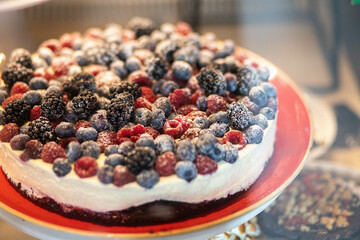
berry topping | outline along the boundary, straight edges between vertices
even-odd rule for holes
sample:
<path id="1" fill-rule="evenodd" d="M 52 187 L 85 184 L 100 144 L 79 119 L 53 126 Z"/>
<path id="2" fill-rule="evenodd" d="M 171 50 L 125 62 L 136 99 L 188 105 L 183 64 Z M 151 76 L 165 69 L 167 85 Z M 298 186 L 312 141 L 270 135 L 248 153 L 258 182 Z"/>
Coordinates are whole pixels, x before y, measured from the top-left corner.
<path id="1" fill-rule="evenodd" d="M 44 144 L 51 141 L 55 141 L 57 140 L 56 135 L 49 120 L 45 117 L 41 117 L 29 123 L 29 135 L 31 139 L 39 140 L 40 142 Z"/>
<path id="2" fill-rule="evenodd" d="M 112 127 L 108 120 L 106 116 L 106 112 L 98 112 L 100 113 L 95 113 L 95 114 L 91 116 L 90 121 L 90 125 L 94 128 L 99 132 L 106 130 L 111 130 L 112 128 Z"/>
<path id="3" fill-rule="evenodd" d="M 223 137 L 225 133 L 229 131 L 229 127 L 228 124 L 224 123 L 213 123 L 210 127 L 209 129 L 215 136 L 219 138 Z"/>
<path id="4" fill-rule="evenodd" d="M 135 146 L 135 144 L 134 143 L 130 141 L 125 141 L 127 142 L 124 142 L 120 144 L 118 149 L 118 153 L 123 155 L 124 156 L 125 156 L 133 150 L 134 150 Z"/>
<path id="5" fill-rule="evenodd" d="M 114 174 L 114 167 L 109 165 L 106 165 L 106 164 L 100 168 L 99 169 L 97 174 L 99 181 L 103 183 L 104 184 L 108 184 L 113 182 Z"/>
<path id="6" fill-rule="evenodd" d="M 249 96 L 250 100 L 252 101 L 260 107 L 262 107 L 266 106 L 267 102 L 267 95 L 263 87 L 261 86 L 255 86 L 250 89 Z"/>
<path id="7" fill-rule="evenodd" d="M 88 156 L 83 156 L 74 163 L 74 170 L 77 175 L 81 178 L 86 178 L 94 176 L 97 174 L 98 166 L 96 159 L 93 158 Z"/>
<path id="8" fill-rule="evenodd" d="M 112 154 L 105 158 L 105 159 L 104 163 L 113 167 L 117 166 L 118 165 L 124 165 L 124 156 L 121 154 L 115 153 L 113 154 Z"/>
<path id="9" fill-rule="evenodd" d="M 81 157 L 82 152 L 81 151 L 81 147 L 80 143 L 76 142 L 77 141 L 73 141 L 69 143 L 66 148 L 66 155 L 70 162 L 74 162 Z"/>
<path id="10" fill-rule="evenodd" d="M 237 160 L 238 156 L 238 148 L 236 146 L 229 143 L 228 143 L 224 145 L 223 145 L 225 152 L 223 160 L 226 162 L 231 163 L 231 164 L 235 162 Z"/>
<path id="11" fill-rule="evenodd" d="M 84 127 L 91 127 L 91 125 L 88 121 L 84 120 L 80 120 L 75 124 L 76 132 L 79 128 Z"/>
<path id="12" fill-rule="evenodd" d="M 145 127 L 144 130 L 145 128 L 145 133 L 146 133 L 153 137 L 153 139 L 156 139 L 160 134 L 158 131 L 151 127 Z"/>
<path id="13" fill-rule="evenodd" d="M 10 62 L 14 64 L 18 64 L 27 68 L 32 68 L 32 62 L 31 55 L 29 51 L 23 48 L 18 48 L 14 50 L 13 50 L 10 57 Z"/>
<path id="14" fill-rule="evenodd" d="M 75 136 L 76 129 L 75 128 L 74 124 L 67 122 L 62 122 L 56 126 L 55 131 L 56 135 L 61 138 L 67 138 Z"/>
<path id="15" fill-rule="evenodd" d="M 95 159 L 97 159 L 99 157 L 101 150 L 99 144 L 93 141 L 86 141 L 81 144 L 81 148 L 82 156 L 89 156 Z"/>
<path id="16" fill-rule="evenodd" d="M 268 122 L 266 116 L 262 114 L 257 114 L 259 115 L 255 115 L 253 118 L 253 124 L 258 125 L 263 129 L 266 129 L 268 126 Z"/>
<path id="17" fill-rule="evenodd" d="M 196 166 L 193 162 L 187 161 L 180 161 L 176 163 L 175 169 L 176 175 L 180 178 L 181 178 L 189 182 L 191 182 L 197 175 L 197 170 Z"/>
<path id="18" fill-rule="evenodd" d="M 90 73 L 82 72 L 71 77 L 66 81 L 63 84 L 63 88 L 64 90 L 70 98 L 72 98 L 77 95 L 81 92 L 86 90 L 88 91 L 95 92 L 96 88 L 96 84 L 95 82 L 94 75 Z"/>
<path id="19" fill-rule="evenodd" d="M 151 80 L 146 72 L 142 70 L 138 70 L 133 72 L 129 75 L 128 80 L 129 82 L 133 82 L 138 84 L 140 86 L 146 86 L 150 87 L 151 85 Z"/>
<path id="20" fill-rule="evenodd" d="M 127 139 L 132 141 L 135 142 L 137 141 L 141 134 L 145 133 L 145 129 L 143 125 L 139 124 L 129 128 L 123 128 L 118 131 L 117 136 L 118 141 L 119 141 L 123 138 L 127 138 Z"/>
<path id="21" fill-rule="evenodd" d="M 175 154 L 172 152 L 165 152 L 165 153 L 158 156 L 155 163 L 154 168 L 159 174 L 161 176 L 169 176 L 175 173 L 175 168 L 177 161 Z"/>
<path id="22" fill-rule="evenodd" d="M 28 135 L 24 134 L 17 134 L 19 135 L 15 135 L 10 141 L 10 145 L 13 150 L 21 150 L 25 149 L 25 146 L 28 141 L 30 141 L 30 137 Z"/>
<path id="23" fill-rule="evenodd" d="M 161 94 L 166 97 L 170 96 L 168 95 L 170 94 L 175 91 L 175 90 L 180 88 L 178 84 L 173 81 L 167 81 L 163 84 L 162 85 L 161 90 Z"/>
<path id="24" fill-rule="evenodd" d="M 30 105 L 27 105 L 25 101 L 21 99 L 15 99 L 7 104 L 5 108 L 5 110 L 2 117 L 2 121 L 6 124 L 7 123 L 15 123 L 19 125 L 20 126 L 24 124 L 29 118 L 30 109 L 31 109 Z"/>
<path id="25" fill-rule="evenodd" d="M 81 127 L 76 132 L 76 138 L 81 142 L 92 140 L 95 141 L 97 139 L 98 133 L 94 128 L 90 127 L 85 127 L 87 128 Z"/>
<path id="26" fill-rule="evenodd" d="M 156 154 L 154 150 L 152 148 L 146 147 L 137 147 L 126 155 L 125 160 L 125 162 L 124 160 L 125 165 L 129 170 L 131 172 L 135 175 L 139 174 L 142 170 L 150 170 L 153 166 L 155 162 L 156 158 Z"/>
<path id="27" fill-rule="evenodd" d="M 206 111 L 207 115 L 212 115 L 210 114 L 215 113 L 221 111 L 226 111 L 228 105 L 226 101 L 223 97 L 214 94 L 207 96 L 207 105 L 208 107 Z"/>
<path id="28" fill-rule="evenodd" d="M 170 100 L 168 98 L 164 97 L 157 98 L 153 105 L 155 109 L 160 109 L 164 111 L 166 117 L 168 117 L 171 113 L 172 106 Z"/>
<path id="29" fill-rule="evenodd" d="M 261 142 L 263 137 L 263 130 L 260 126 L 256 125 L 252 125 L 247 129 L 245 133 L 246 135 L 246 139 L 248 144 L 257 144 Z"/>
<path id="30" fill-rule="evenodd" d="M 197 108 L 202 111 L 206 111 L 207 109 L 208 104 L 206 96 L 199 96 L 196 101 Z"/>
<path id="31" fill-rule="evenodd" d="M 262 84 L 261 82 L 261 86 L 264 90 L 265 91 L 268 98 L 276 98 L 277 94 L 277 90 L 276 89 L 272 84 L 267 82 L 263 82 Z"/>
<path id="32" fill-rule="evenodd" d="M 246 137 L 244 133 L 240 131 L 235 130 L 231 130 L 224 135 L 223 139 L 223 143 L 228 143 L 228 142 L 232 144 L 237 146 L 239 150 L 245 147 L 246 145 Z"/>
<path id="33" fill-rule="evenodd" d="M 227 84 L 224 76 L 221 72 L 221 71 L 208 67 L 209 68 L 202 68 L 197 76 L 197 79 L 199 84 L 202 89 L 204 89 L 206 94 L 216 94 L 221 95 L 225 94 L 226 88 L 227 88 Z"/>
<path id="34" fill-rule="evenodd" d="M 134 109 L 134 102 L 132 96 L 133 95 L 125 94 L 120 94 L 122 95 L 121 97 L 113 98 L 110 103 L 107 107 L 106 112 L 107 110 L 107 117 L 109 121 L 114 127 L 119 128 L 120 128 L 127 124 L 130 120 L 132 116 Z M 126 97 L 128 101 L 125 101 L 123 97 Z M 129 99 L 130 96 L 130 101 Z"/>
<path id="35" fill-rule="evenodd" d="M 152 136 L 148 134 L 142 134 L 138 140 L 136 142 L 135 146 L 138 147 L 149 147 L 155 150 L 156 150 L 156 146 L 154 140 Z"/>
<path id="36" fill-rule="evenodd" d="M 133 82 L 122 82 L 122 83 L 112 86 L 110 89 L 111 98 L 113 98 L 117 96 L 118 94 L 126 92 L 130 93 L 133 96 L 134 100 L 135 100 L 141 96 L 141 89 L 139 85 L 137 83 Z"/>
<path id="37" fill-rule="evenodd" d="M 146 108 L 150 110 L 150 111 L 152 110 L 152 106 L 151 101 L 150 103 L 147 99 L 143 97 L 140 97 L 136 99 L 135 104 L 135 108 Z"/>
<path id="38" fill-rule="evenodd" d="M 183 127 L 180 121 L 174 120 L 167 120 L 164 125 L 163 128 L 164 133 L 176 139 L 177 138 L 181 137 L 181 136 L 184 131 Z"/>
<path id="39" fill-rule="evenodd" d="M 190 64 L 184 61 L 174 61 L 172 65 L 172 73 L 174 77 L 178 80 L 185 81 L 189 80 L 192 75 L 192 68 Z"/>
<path id="40" fill-rule="evenodd" d="M 149 60 L 146 69 L 146 71 L 151 79 L 155 79 L 158 80 L 164 77 L 168 70 L 166 61 L 159 56 L 157 54 L 156 56 Z"/>
<path id="41" fill-rule="evenodd" d="M 190 99 L 188 97 L 182 89 L 176 89 L 174 92 L 169 94 L 169 99 L 172 105 L 173 106 L 177 109 L 184 105 L 190 103 Z"/>
<path id="42" fill-rule="evenodd" d="M 58 119 L 62 117 L 65 112 L 65 109 L 66 105 L 62 96 L 56 93 L 47 93 L 41 104 L 41 113 L 50 120 Z"/>
<path id="43" fill-rule="evenodd" d="M 193 112 L 198 110 L 196 106 L 191 104 L 187 105 L 185 105 L 181 107 L 176 110 L 176 113 L 181 115 L 185 115 L 185 116 Z"/>
<path id="44" fill-rule="evenodd" d="M 11 89 L 10 95 L 14 95 L 20 93 L 25 93 L 31 89 L 29 87 L 26 83 L 22 82 L 16 82 Z"/>
<path id="45" fill-rule="evenodd" d="M 186 139 L 191 140 L 197 138 L 200 134 L 201 129 L 199 128 L 191 128 L 187 130 L 181 137 L 181 139 Z"/>
<path id="46" fill-rule="evenodd" d="M 41 94 L 37 91 L 33 90 L 30 90 L 24 94 L 22 98 L 25 102 L 27 104 L 31 106 L 38 105 L 42 104 L 41 103 L 42 98 Z"/>
<path id="47" fill-rule="evenodd" d="M 113 154 L 117 154 L 118 152 L 118 147 L 120 146 L 116 145 L 110 145 L 106 147 L 104 152 L 105 156 L 109 156 Z"/>
<path id="48" fill-rule="evenodd" d="M 52 167 L 54 172 L 58 177 L 62 177 L 66 175 L 70 172 L 72 168 L 71 164 L 68 159 L 64 158 L 57 158 L 53 163 L 53 167 Z"/>
<path id="49" fill-rule="evenodd" d="M 72 99 L 74 113 L 78 116 L 79 119 L 86 119 L 90 117 L 99 107 L 99 105 L 98 101 L 96 97 L 92 92 L 88 91 L 83 91 L 77 96 Z"/>
<path id="50" fill-rule="evenodd" d="M 260 114 L 262 114 L 269 120 L 273 120 L 275 117 L 275 112 L 272 108 L 268 107 L 265 107 L 260 110 Z"/>
<path id="51" fill-rule="evenodd" d="M 2 102 L 2 107 L 5 108 L 8 103 L 16 99 L 21 99 L 23 96 L 23 94 L 15 94 L 15 95 L 8 97 Z"/>
<path id="52" fill-rule="evenodd" d="M 215 172 L 217 170 L 218 166 L 216 162 L 207 156 L 203 155 L 198 155 L 196 158 L 195 164 L 197 169 L 197 172 L 202 175 L 210 174 Z"/>
<path id="53" fill-rule="evenodd" d="M 42 158 L 44 162 L 51 163 L 52 163 L 58 158 L 66 158 L 66 154 L 64 149 L 59 146 L 56 142 L 49 142 L 44 145 L 41 157 Z"/>
<path id="54" fill-rule="evenodd" d="M 153 188 L 153 187 L 159 180 L 159 174 L 154 170 L 144 170 L 136 176 L 136 182 L 141 186 L 144 188 L 149 189 Z"/>
<path id="55" fill-rule="evenodd" d="M 245 96 L 248 95 L 251 88 L 260 84 L 260 81 L 255 70 L 251 67 L 242 67 L 244 68 L 239 68 L 237 72 L 237 87 L 238 91 L 240 94 Z"/>
<path id="56" fill-rule="evenodd" d="M 255 115 L 259 113 L 260 109 L 260 107 L 258 105 L 251 101 L 249 97 L 247 96 L 245 97 L 241 100 L 243 103 L 248 109 L 250 111 Z"/>
<path id="57" fill-rule="evenodd" d="M 134 121 L 132 121 L 136 124 L 140 124 L 144 126 L 149 126 L 151 121 L 151 111 L 149 109 L 145 108 L 139 108 L 135 110 L 134 115 Z"/>
<path id="58" fill-rule="evenodd" d="M 225 154 L 225 150 L 223 146 L 222 145 L 217 143 L 218 144 L 215 144 L 213 148 L 210 152 L 205 155 L 207 155 L 214 160 L 218 162 L 219 161 L 223 160 Z"/>
<path id="59" fill-rule="evenodd" d="M 141 95 L 151 103 L 154 103 L 156 99 L 156 97 L 152 89 L 148 87 L 144 86 L 142 86 L 141 89 Z"/>
<path id="60" fill-rule="evenodd" d="M 151 19 L 143 17 L 134 17 L 130 19 L 127 25 L 127 28 L 131 29 L 135 34 L 136 38 L 138 38 L 144 35 L 150 35 L 156 28 L 156 27 L 155 23 Z"/>
<path id="61" fill-rule="evenodd" d="M 5 84 L 11 87 L 12 86 L 17 82 L 23 82 L 28 83 L 33 76 L 33 70 L 25 67 L 18 64 L 15 64 L 8 66 L 2 73 L 1 77 Z"/>
<path id="62" fill-rule="evenodd" d="M 150 122 L 150 126 L 155 129 L 161 129 L 165 123 L 166 121 L 166 119 L 164 111 L 161 109 L 156 109 L 150 113 L 150 117 L 151 121 Z"/>
<path id="63" fill-rule="evenodd" d="M 210 124 L 211 125 L 215 123 L 229 123 L 228 117 L 226 113 L 227 112 L 221 111 L 219 111 L 219 112 L 211 114 L 208 119 Z"/>
<path id="64" fill-rule="evenodd" d="M 214 135 L 210 133 L 205 133 L 200 135 L 195 144 L 196 149 L 198 154 L 200 154 L 207 155 L 213 151 L 214 146 L 216 143 L 216 139 Z"/>
<path id="65" fill-rule="evenodd" d="M 181 140 L 177 145 L 176 154 L 177 158 L 183 161 L 194 161 L 196 156 L 196 153 L 194 145 L 188 140 Z"/>
<path id="66" fill-rule="evenodd" d="M 99 133 L 96 141 L 100 147 L 101 152 L 104 152 L 107 146 L 111 145 L 118 144 L 117 136 L 116 132 L 114 132 L 109 130 L 105 130 L 101 132 L 99 132 Z"/>
<path id="67" fill-rule="evenodd" d="M 127 167 L 121 165 L 117 165 L 114 169 L 114 171 L 113 184 L 118 187 L 120 187 L 128 183 L 133 182 L 137 179 L 135 177 L 127 168 Z"/>
<path id="68" fill-rule="evenodd" d="M 252 121 L 253 116 L 252 112 L 248 111 L 247 107 L 240 101 L 236 101 L 238 102 L 234 102 L 227 107 L 227 113 L 229 121 L 230 127 L 237 130 L 242 130 L 248 127 Z"/>

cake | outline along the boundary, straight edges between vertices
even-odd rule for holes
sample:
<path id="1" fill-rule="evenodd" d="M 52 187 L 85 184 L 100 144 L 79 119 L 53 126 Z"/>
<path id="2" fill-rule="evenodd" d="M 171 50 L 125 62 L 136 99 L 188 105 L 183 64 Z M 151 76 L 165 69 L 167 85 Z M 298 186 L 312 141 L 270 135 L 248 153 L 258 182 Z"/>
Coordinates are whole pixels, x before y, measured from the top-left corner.
<path id="1" fill-rule="evenodd" d="M 271 81 L 272 74 L 266 64 L 250 58 L 230 40 L 219 41 L 213 33 L 197 34 L 184 22 L 162 24 L 159 30 L 153 20 L 134 16 L 125 27 L 112 23 L 104 29 L 90 28 L 83 35 L 77 32 L 64 34 L 58 39 L 47 40 L 32 54 L 27 50 L 20 48 L 13 51 L 2 73 L 0 96 L 1 107 L 0 162 L 3 172 L 11 184 L 27 198 L 42 207 L 69 217 L 106 225 L 139 225 L 175 221 L 206 212 L 209 208 L 223 204 L 234 195 L 249 188 L 261 174 L 272 155 L 275 141 L 277 113 L 277 92 Z"/>

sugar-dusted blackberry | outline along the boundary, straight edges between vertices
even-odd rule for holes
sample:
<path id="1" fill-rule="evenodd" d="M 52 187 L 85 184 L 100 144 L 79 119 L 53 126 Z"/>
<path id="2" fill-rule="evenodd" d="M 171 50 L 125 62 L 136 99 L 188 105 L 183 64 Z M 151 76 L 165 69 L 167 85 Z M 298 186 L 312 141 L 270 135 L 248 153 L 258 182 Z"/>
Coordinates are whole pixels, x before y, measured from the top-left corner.
<path id="1" fill-rule="evenodd" d="M 31 106 L 27 104 L 24 100 L 20 99 L 15 99 L 7 104 L 5 107 L 5 111 L 4 112 L 2 118 L 3 123 L 7 124 L 8 123 L 15 123 L 20 126 L 24 124 L 29 119 L 29 115 L 31 108 Z"/>
<path id="2" fill-rule="evenodd" d="M 10 88 L 15 82 L 19 81 L 23 82 L 28 83 L 33 76 L 33 70 L 29 68 L 27 68 L 21 65 L 17 64 L 11 64 L 13 65 L 9 65 L 2 73 L 1 78 L 3 79 L 4 83 L 8 85 Z"/>
<path id="3" fill-rule="evenodd" d="M 127 28 L 132 29 L 130 30 L 134 31 L 136 38 L 138 38 L 141 36 L 146 35 L 150 35 L 156 28 L 156 24 L 151 19 L 143 17 L 134 17 L 128 22 L 127 27 Z"/>
<path id="4" fill-rule="evenodd" d="M 106 109 L 107 113 L 107 117 L 109 121 L 114 127 L 119 128 L 120 128 L 127 124 L 130 120 L 132 118 L 135 106 L 134 105 L 134 101 L 132 95 L 128 93 L 121 93 L 123 94 L 119 94 L 117 98 L 113 98 L 110 103 L 107 107 Z"/>
<path id="5" fill-rule="evenodd" d="M 253 113 L 249 111 L 245 105 L 239 99 L 239 101 L 231 103 L 231 104 L 227 106 L 227 113 L 230 127 L 237 130 L 243 130 L 249 126 L 250 126 L 253 117 Z"/>
<path id="6" fill-rule="evenodd" d="M 221 95 L 225 94 L 226 88 L 227 88 L 227 84 L 224 76 L 220 70 L 214 69 L 210 67 L 205 67 L 207 68 L 202 68 L 197 76 L 197 79 L 200 86 L 202 88 L 205 90 L 206 94 L 216 94 Z"/>
<path id="7" fill-rule="evenodd" d="M 64 114 L 65 112 L 66 104 L 64 101 L 63 96 L 56 93 L 47 93 L 42 102 L 41 107 L 41 113 L 46 117 L 51 120 L 57 119 L 61 118 Z"/>
<path id="8" fill-rule="evenodd" d="M 155 150 L 149 147 L 137 147 L 129 153 L 125 158 L 124 164 L 128 169 L 128 170 L 135 175 L 139 174 L 142 170 L 150 170 L 154 165 L 156 159 L 156 155 Z"/>
<path id="9" fill-rule="evenodd" d="M 88 118 L 99 109 L 99 104 L 97 98 L 92 92 L 88 91 L 83 91 L 77 96 L 72 99 L 74 113 L 77 115 L 79 119 L 86 119 Z"/>
<path id="10" fill-rule="evenodd" d="M 151 79 L 155 79 L 158 80 L 164 77 L 168 70 L 167 64 L 165 60 L 157 54 L 150 60 L 149 61 L 146 70 L 146 71 Z"/>
<path id="11" fill-rule="evenodd" d="M 122 83 L 115 85 L 110 88 L 110 94 L 111 98 L 113 98 L 117 96 L 118 94 L 126 92 L 130 93 L 133 96 L 134 100 L 135 100 L 141 96 L 141 90 L 140 86 L 137 83 L 123 82 Z"/>
<path id="12" fill-rule="evenodd" d="M 18 48 L 14 50 L 13 50 L 10 57 L 10 62 L 12 63 L 19 64 L 27 68 L 31 68 L 33 67 L 31 55 L 29 51 L 23 48 Z"/>
<path id="13" fill-rule="evenodd" d="M 34 139 L 39 141 L 44 144 L 51 141 L 56 141 L 57 139 L 55 132 L 52 127 L 51 122 L 45 117 L 41 117 L 29 123 L 29 129 L 28 133 L 31 139 Z"/>
<path id="14" fill-rule="evenodd" d="M 91 47 L 85 51 L 86 57 L 89 63 L 92 64 L 96 64 L 101 65 L 108 66 L 117 59 L 116 55 L 110 50 L 104 47 Z"/>
<path id="15" fill-rule="evenodd" d="M 90 73 L 82 72 L 71 77 L 65 81 L 64 81 L 62 86 L 64 90 L 70 98 L 72 98 L 77 95 L 81 92 L 87 90 L 93 92 L 95 92 L 96 88 L 96 84 L 95 82 L 94 75 Z"/>
<path id="16" fill-rule="evenodd" d="M 260 79 L 257 74 L 255 69 L 249 66 L 246 67 L 238 68 L 237 73 L 237 86 L 238 90 L 237 90 L 239 94 L 246 96 L 248 95 L 251 88 L 260 84 Z"/>

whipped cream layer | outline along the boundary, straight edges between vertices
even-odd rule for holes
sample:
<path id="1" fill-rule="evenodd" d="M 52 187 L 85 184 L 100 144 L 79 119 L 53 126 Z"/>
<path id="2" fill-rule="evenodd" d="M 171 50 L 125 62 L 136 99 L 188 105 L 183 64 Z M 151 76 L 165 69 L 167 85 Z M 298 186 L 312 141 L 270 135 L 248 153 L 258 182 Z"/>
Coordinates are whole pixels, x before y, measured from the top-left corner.
<path id="1" fill-rule="evenodd" d="M 151 189 L 144 189 L 135 182 L 129 183 L 122 187 L 118 187 L 112 184 L 105 185 L 98 180 L 96 176 L 90 178 L 80 179 L 73 170 L 69 174 L 64 177 L 59 177 L 52 171 L 52 164 L 46 163 L 41 160 L 31 160 L 27 162 L 20 161 L 19 156 L 22 151 L 16 151 L 12 150 L 9 143 L 0 143 L 0 163 L 3 170 L 9 179 L 15 183 L 21 183 L 22 189 L 26 191 L 28 195 L 38 198 L 47 196 L 59 203 L 87 209 L 98 212 L 117 211 L 140 205 L 158 200 L 166 200 L 193 203 L 198 203 L 209 200 L 216 200 L 246 189 L 252 185 L 260 175 L 273 152 L 275 139 L 276 127 L 276 119 L 268 122 L 269 126 L 264 132 L 263 141 L 259 144 L 249 144 L 243 149 L 239 151 L 239 156 L 236 162 L 232 164 L 223 161 L 219 162 L 217 171 L 212 174 L 206 175 L 199 175 L 190 183 L 174 175 L 166 177 L 161 177 L 159 182 Z M 103 165 L 105 157 L 103 153 L 98 160 L 99 166 Z"/>

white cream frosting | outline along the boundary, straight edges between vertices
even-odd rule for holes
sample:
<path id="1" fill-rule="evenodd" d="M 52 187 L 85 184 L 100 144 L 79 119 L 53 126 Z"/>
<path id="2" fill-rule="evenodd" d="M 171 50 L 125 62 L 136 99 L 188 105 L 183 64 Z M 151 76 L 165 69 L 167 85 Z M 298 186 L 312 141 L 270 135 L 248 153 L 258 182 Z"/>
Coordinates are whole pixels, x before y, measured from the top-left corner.
<path id="1" fill-rule="evenodd" d="M 174 175 L 166 177 L 161 177 L 159 182 L 151 189 L 144 189 L 135 182 L 127 184 L 121 187 L 117 187 L 112 184 L 104 185 L 95 177 L 80 179 L 73 170 L 69 174 L 64 177 L 60 177 L 56 176 L 52 169 L 52 164 L 46 163 L 41 160 L 31 160 L 27 162 L 23 162 L 19 158 L 21 151 L 13 151 L 8 143 L 0 143 L 0 163 L 4 172 L 12 181 L 16 183 L 20 182 L 29 195 L 33 195 L 37 197 L 47 196 L 59 203 L 89 209 L 93 211 L 101 212 L 121 210 L 158 200 L 167 200 L 193 203 L 197 203 L 209 200 L 216 200 L 246 189 L 255 182 L 263 170 L 267 162 L 272 155 L 274 146 L 276 129 L 276 119 L 268 122 L 269 126 L 264 132 L 263 141 L 259 144 L 249 144 L 243 149 L 239 151 L 239 156 L 236 162 L 232 164 L 222 161 L 218 165 L 217 171 L 212 174 L 206 175 L 199 175 L 190 183 Z M 105 156 L 103 154 L 98 160 L 100 166 L 103 164 Z"/>

